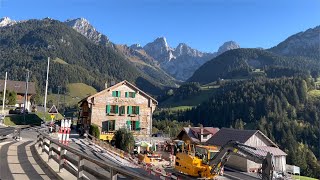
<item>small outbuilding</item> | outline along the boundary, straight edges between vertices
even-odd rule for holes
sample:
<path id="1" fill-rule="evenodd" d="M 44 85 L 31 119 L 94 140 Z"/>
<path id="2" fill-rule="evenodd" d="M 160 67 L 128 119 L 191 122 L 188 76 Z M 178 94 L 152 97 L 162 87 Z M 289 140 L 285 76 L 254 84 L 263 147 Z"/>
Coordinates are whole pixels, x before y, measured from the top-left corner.
<path id="1" fill-rule="evenodd" d="M 176 139 L 181 140 L 188 143 L 193 144 L 199 144 L 204 143 L 208 140 L 215 134 L 219 131 L 219 128 L 209 127 L 183 127 L 179 134 L 177 135 Z"/>
<path id="2" fill-rule="evenodd" d="M 223 128 L 214 135 L 207 141 L 207 144 L 213 145 L 221 147 L 229 141 L 234 140 L 244 144 L 250 146 L 257 148 L 257 153 L 265 152 L 269 152 L 273 154 L 274 160 L 275 170 L 285 172 L 286 170 L 286 158 L 287 154 L 284 152 L 273 142 L 265 135 L 261 131 L 257 130 L 242 130 L 227 128 Z M 231 167 L 235 169 L 247 172 L 256 172 L 262 165 L 254 162 L 241 157 L 235 156 L 231 156 L 228 161 L 226 165 Z"/>

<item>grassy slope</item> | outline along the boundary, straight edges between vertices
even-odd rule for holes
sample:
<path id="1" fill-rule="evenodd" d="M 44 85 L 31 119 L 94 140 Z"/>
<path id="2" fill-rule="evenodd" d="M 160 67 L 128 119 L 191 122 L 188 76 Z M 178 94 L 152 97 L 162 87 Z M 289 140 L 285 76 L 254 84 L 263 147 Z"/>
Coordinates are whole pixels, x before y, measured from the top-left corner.
<path id="1" fill-rule="evenodd" d="M 312 100 L 320 100 L 320 90 L 312 90 L 308 92 L 308 97 Z"/>
<path id="2" fill-rule="evenodd" d="M 25 123 L 24 122 L 24 117 L 23 115 L 19 115 L 15 114 L 15 115 L 6 116 L 4 120 L 4 124 L 9 125 L 7 126 L 21 125 L 26 124 L 29 125 L 40 125 L 43 118 L 43 112 L 38 112 L 35 114 L 26 114 L 25 121 Z M 57 114 L 54 120 L 59 120 L 63 118 L 64 117 L 60 114 Z M 51 114 L 46 114 L 46 120 L 49 121 L 51 120 L 50 115 Z"/>
<path id="3" fill-rule="evenodd" d="M 64 65 L 69 64 L 63 60 L 59 58 L 55 58 L 57 59 L 53 60 L 53 62 L 62 64 L 66 64 Z"/>
<path id="4" fill-rule="evenodd" d="M 67 86 L 67 93 L 65 96 L 60 94 L 60 104 L 63 103 L 64 103 L 64 97 L 67 106 L 71 106 L 76 104 L 83 98 L 94 94 L 98 92 L 92 87 L 82 83 L 72 83 Z M 49 95 L 48 96 L 48 101 L 52 100 L 56 105 L 59 97 L 57 94 L 51 94 Z"/>

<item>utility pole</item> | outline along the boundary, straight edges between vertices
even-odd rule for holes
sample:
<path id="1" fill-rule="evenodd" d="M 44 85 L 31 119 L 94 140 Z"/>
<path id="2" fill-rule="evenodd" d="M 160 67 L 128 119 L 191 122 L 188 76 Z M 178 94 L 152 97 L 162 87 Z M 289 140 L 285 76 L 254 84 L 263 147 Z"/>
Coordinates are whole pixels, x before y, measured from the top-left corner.
<path id="1" fill-rule="evenodd" d="M 61 86 L 58 86 L 58 95 L 57 100 L 58 98 L 57 103 L 57 107 L 56 105 L 57 109 L 59 109 L 59 105 L 60 97 L 60 90 Z"/>
<path id="2" fill-rule="evenodd" d="M 5 103 L 6 89 L 7 75 L 7 71 L 5 74 L 5 81 L 3 95 L 3 102 L 2 113 L 4 116 L 4 109 Z"/>
<path id="3" fill-rule="evenodd" d="M 1 121 L 3 121 L 5 116 L 4 115 L 4 109 L 5 103 L 6 89 L 7 75 L 7 71 L 5 74 L 5 81 L 3 95 L 3 103 L 2 112 L 3 120 L 0 120 L 0 124 L 3 123 L 5 123 Z"/>
<path id="4" fill-rule="evenodd" d="M 47 71 L 46 80 L 45 94 L 44 107 L 44 122 L 46 119 L 46 109 L 47 97 L 48 83 L 49 69 L 50 57 L 48 57 Z"/>
<path id="5" fill-rule="evenodd" d="M 27 70 L 26 81 L 26 89 L 24 103 L 23 113 L 24 117 L 24 124 L 26 124 L 26 117 L 25 119 L 26 111 L 26 106 L 28 106 L 28 88 L 29 74 L 29 70 Z"/>

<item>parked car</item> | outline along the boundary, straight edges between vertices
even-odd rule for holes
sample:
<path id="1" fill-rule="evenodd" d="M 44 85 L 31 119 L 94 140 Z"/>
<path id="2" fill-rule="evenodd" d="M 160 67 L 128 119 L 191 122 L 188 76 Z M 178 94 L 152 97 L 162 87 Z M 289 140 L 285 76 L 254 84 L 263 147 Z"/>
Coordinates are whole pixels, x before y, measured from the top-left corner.
<path id="1" fill-rule="evenodd" d="M 23 114 L 24 112 L 24 108 L 22 107 L 17 107 L 14 109 L 9 110 L 9 114 Z M 25 113 L 28 114 L 28 109 L 25 109 Z"/>

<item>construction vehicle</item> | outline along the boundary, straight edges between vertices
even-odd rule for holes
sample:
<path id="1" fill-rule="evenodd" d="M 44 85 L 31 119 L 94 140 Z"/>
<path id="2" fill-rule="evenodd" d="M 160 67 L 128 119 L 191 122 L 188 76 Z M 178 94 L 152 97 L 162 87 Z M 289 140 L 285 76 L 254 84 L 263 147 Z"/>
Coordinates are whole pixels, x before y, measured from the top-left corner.
<path id="1" fill-rule="evenodd" d="M 260 171 L 262 179 L 265 180 L 272 180 L 273 176 L 273 168 L 274 170 L 273 161 L 273 155 L 268 152 L 260 153 L 256 153 L 256 148 L 240 143 L 236 141 L 229 141 L 219 150 L 214 146 L 210 146 L 196 145 L 192 147 L 188 144 L 186 149 L 182 148 L 185 151 L 176 153 L 175 170 L 188 175 L 208 179 L 212 179 L 219 175 L 222 169 L 228 160 L 231 155 L 239 156 L 263 165 Z M 267 155 L 260 155 L 265 154 Z"/>

